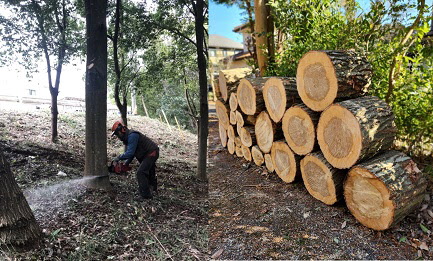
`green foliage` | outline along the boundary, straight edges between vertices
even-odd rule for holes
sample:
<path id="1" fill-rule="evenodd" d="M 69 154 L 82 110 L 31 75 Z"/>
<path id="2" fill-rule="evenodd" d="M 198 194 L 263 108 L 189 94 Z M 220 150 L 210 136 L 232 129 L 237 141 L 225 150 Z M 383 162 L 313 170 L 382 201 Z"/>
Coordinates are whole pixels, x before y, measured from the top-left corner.
<path id="1" fill-rule="evenodd" d="M 297 0 L 293 1 L 273 0 L 270 3 L 275 20 L 276 29 L 288 36 L 288 40 L 283 43 L 283 51 L 276 54 L 275 62 L 268 67 L 267 75 L 288 76 L 296 76 L 296 69 L 299 61 L 304 54 L 311 50 L 343 50 L 352 49 L 367 56 L 373 68 L 373 75 L 370 93 L 384 99 L 388 91 L 390 68 L 393 58 L 397 58 L 396 73 L 394 77 L 394 89 L 390 102 L 396 117 L 396 121 L 399 131 L 398 136 L 410 150 L 420 148 L 416 152 L 423 152 L 421 148 L 433 142 L 433 97 L 431 79 L 433 79 L 432 48 L 422 42 L 423 36 L 429 31 L 430 11 L 426 6 L 420 24 L 417 25 L 407 44 L 401 45 L 402 40 L 418 14 L 416 2 L 395 0 L 383 1 L 371 1 L 369 11 L 360 9 L 360 1 L 347 1 L 344 7 L 339 0 Z"/>

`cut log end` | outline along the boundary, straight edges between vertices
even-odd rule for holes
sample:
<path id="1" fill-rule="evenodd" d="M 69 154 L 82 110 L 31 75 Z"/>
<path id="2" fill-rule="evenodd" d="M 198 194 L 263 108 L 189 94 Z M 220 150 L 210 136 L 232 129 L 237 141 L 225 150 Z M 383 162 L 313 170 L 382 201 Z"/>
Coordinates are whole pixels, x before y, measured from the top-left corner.
<path id="1" fill-rule="evenodd" d="M 217 117 L 219 121 L 223 126 L 226 130 L 230 124 L 229 116 L 228 111 L 229 111 L 227 107 L 222 101 L 218 100 L 215 103 Z"/>
<path id="2" fill-rule="evenodd" d="M 230 124 L 235 125 L 237 123 L 236 112 L 234 111 L 230 111 L 229 113 L 230 117 L 229 115 L 229 120 Z"/>
<path id="3" fill-rule="evenodd" d="M 230 95 L 229 102 L 230 110 L 232 111 L 236 111 L 238 107 L 238 102 L 237 98 L 236 93 L 231 93 Z"/>
<path id="4" fill-rule="evenodd" d="M 268 171 L 270 172 L 274 172 L 275 170 L 272 159 L 271 155 L 269 153 L 264 155 L 265 165 Z"/>
<path id="5" fill-rule="evenodd" d="M 252 161 L 252 155 L 251 151 L 249 147 L 243 145 L 242 148 L 242 152 L 244 159 L 248 161 Z"/>
<path id="6" fill-rule="evenodd" d="M 296 178 L 298 173 L 298 168 L 295 156 L 286 143 L 282 141 L 274 142 L 271 151 L 271 156 L 273 164 L 275 171 L 278 175 L 284 182 L 289 183 L 293 182 Z"/>
<path id="7" fill-rule="evenodd" d="M 219 123 L 219 135 L 221 143 L 222 146 L 225 147 L 227 146 L 227 138 L 228 140 L 227 132 L 221 123 Z"/>
<path id="8" fill-rule="evenodd" d="M 239 83 L 237 91 L 238 103 L 243 113 L 247 115 L 254 115 L 256 112 L 256 92 L 254 88 L 251 84 L 247 79 L 242 79 Z"/>
<path id="9" fill-rule="evenodd" d="M 253 146 L 251 150 L 252 158 L 254 162 L 257 166 L 261 166 L 264 162 L 265 160 L 263 154 L 257 145 L 255 146 Z"/>
<path id="10" fill-rule="evenodd" d="M 255 136 L 254 127 L 252 126 L 244 126 L 246 127 L 242 127 L 239 135 L 244 146 L 250 147 L 253 145 L 255 145 L 256 140 Z"/>
<path id="11" fill-rule="evenodd" d="M 276 77 L 272 77 L 266 81 L 265 85 L 263 89 L 263 96 L 267 110 L 271 119 L 275 122 L 279 122 L 283 116 L 285 111 L 287 102 L 286 93 L 282 80 Z"/>
<path id="12" fill-rule="evenodd" d="M 316 141 L 315 128 L 314 124 L 308 113 L 301 108 L 297 106 L 293 106 L 288 109 L 284 115 L 282 122 L 282 127 L 285 138 L 290 147 L 296 154 L 301 155 L 305 155 L 309 153 L 313 150 Z"/>
<path id="13" fill-rule="evenodd" d="M 257 141 L 257 143 L 259 147 L 263 152 L 264 153 L 269 153 L 273 144 L 274 138 L 274 131 L 272 122 L 269 117 L 267 113 L 268 112 L 261 112 L 257 118 L 257 120 L 255 126 L 255 133 Z"/>
<path id="14" fill-rule="evenodd" d="M 242 146 L 236 146 L 235 149 L 235 153 L 237 157 L 243 157 L 244 155 L 243 156 L 243 151 Z"/>
<path id="15" fill-rule="evenodd" d="M 233 139 L 234 140 L 236 136 L 236 134 L 233 126 L 232 125 L 229 125 L 228 129 L 227 127 L 227 136 L 229 139 Z"/>

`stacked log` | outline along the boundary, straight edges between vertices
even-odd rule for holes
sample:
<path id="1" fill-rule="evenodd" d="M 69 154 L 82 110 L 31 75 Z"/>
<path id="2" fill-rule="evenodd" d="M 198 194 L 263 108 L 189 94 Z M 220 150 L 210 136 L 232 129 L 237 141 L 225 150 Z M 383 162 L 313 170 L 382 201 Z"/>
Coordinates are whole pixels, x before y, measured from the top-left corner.
<path id="1" fill-rule="evenodd" d="M 251 69 L 247 68 L 238 68 L 234 69 L 226 70 L 221 70 L 219 73 L 218 83 L 219 85 L 219 90 L 221 94 L 221 98 L 225 101 L 229 98 L 231 93 L 236 91 L 238 85 L 240 80 L 245 77 L 251 75 L 252 71 Z"/>
<path id="2" fill-rule="evenodd" d="M 231 86 L 227 92 L 230 99 L 216 101 L 221 143 L 229 152 L 265 168 L 271 173 L 275 172 L 283 182 L 290 183 L 302 179 L 309 193 L 315 198 L 328 205 L 332 205 L 344 198 L 350 211 L 360 223 L 373 229 L 384 230 L 395 224 L 420 205 L 426 186 L 425 178 L 410 158 L 400 152 L 390 151 L 397 132 L 391 107 L 379 98 L 366 95 L 371 79 L 371 66 L 363 56 L 351 51 L 312 51 L 305 54 L 299 62 L 296 79 L 288 77 L 242 78 L 237 86 Z"/>

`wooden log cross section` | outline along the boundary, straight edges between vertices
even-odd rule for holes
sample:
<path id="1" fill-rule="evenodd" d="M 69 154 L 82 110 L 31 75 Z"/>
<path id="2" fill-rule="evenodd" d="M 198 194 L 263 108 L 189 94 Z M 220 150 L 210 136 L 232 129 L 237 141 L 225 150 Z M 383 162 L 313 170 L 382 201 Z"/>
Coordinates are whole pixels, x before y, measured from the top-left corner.
<path id="1" fill-rule="evenodd" d="M 215 103 L 217 117 L 220 123 L 226 130 L 230 124 L 229 116 L 228 111 L 229 113 L 229 106 L 222 101 L 221 100 L 217 100 Z"/>
<path id="2" fill-rule="evenodd" d="M 228 138 L 227 132 L 226 130 L 221 123 L 217 124 L 219 125 L 219 135 L 222 146 L 225 147 L 227 146 L 227 142 Z"/>
<path id="3" fill-rule="evenodd" d="M 296 82 L 296 77 L 270 77 L 265 83 L 263 90 L 263 96 L 266 108 L 269 115 L 272 120 L 277 123 L 280 122 L 287 108 L 296 103 L 300 103 L 301 101 L 297 91 Z"/>
<path id="4" fill-rule="evenodd" d="M 226 102 L 229 97 L 229 96 L 232 92 L 236 92 L 236 90 L 240 80 L 245 77 L 251 75 L 252 71 L 251 69 L 247 68 L 235 68 L 237 69 L 221 70 L 219 73 L 219 88 L 221 95 L 222 99 Z"/>
<path id="5" fill-rule="evenodd" d="M 261 112 L 265 109 L 265 105 L 263 97 L 263 93 L 262 93 L 264 85 L 268 78 L 245 78 L 241 80 L 237 89 L 237 94 L 238 104 L 242 112 L 247 115 L 255 115 Z"/>
<path id="6" fill-rule="evenodd" d="M 258 146 L 259 145 L 256 145 L 251 148 L 251 150 L 252 158 L 254 162 L 257 166 L 261 166 L 264 162 L 265 160 L 262 152 Z"/>
<path id="7" fill-rule="evenodd" d="M 277 174 L 284 182 L 289 183 L 294 182 L 297 178 L 301 177 L 299 165 L 300 158 L 292 152 L 287 144 L 284 140 L 274 141 L 271 151 L 271 156 L 273 165 Z"/>
<path id="8" fill-rule="evenodd" d="M 355 166 L 349 171 L 347 180 L 344 185 L 344 194 L 347 206 L 351 212 L 359 222 L 368 227 L 377 230 L 384 230 L 389 228 L 401 220 L 411 212 L 418 208 L 424 198 L 424 194 L 427 186 L 427 181 L 425 177 L 410 158 L 401 152 L 395 151 L 387 151 L 387 152 L 367 161 Z"/>
<path id="9" fill-rule="evenodd" d="M 332 105 L 323 112 L 320 117 L 317 129 L 317 137 L 320 148 L 328 162 L 334 167 L 339 168 L 349 168 L 361 160 L 370 158 L 380 152 L 388 149 L 392 146 L 396 132 L 396 128 L 394 122 L 394 115 L 389 105 L 385 102 L 374 96 L 366 96 L 338 103 Z"/>
<path id="10" fill-rule="evenodd" d="M 335 98 L 343 98 L 348 99 L 365 95 L 371 82 L 372 68 L 364 56 L 358 54 L 352 51 L 309 51 L 300 60 L 297 69 L 297 76 L 296 74 L 298 92 L 303 102 L 310 108 L 315 111 L 322 111 L 334 102 Z"/>
<path id="11" fill-rule="evenodd" d="M 269 153 L 272 147 L 274 140 L 282 139 L 283 135 L 281 128 L 277 126 L 274 122 L 272 122 L 267 112 L 263 110 L 258 116 L 256 120 L 255 129 L 256 140 L 259 147 L 263 153 Z"/>

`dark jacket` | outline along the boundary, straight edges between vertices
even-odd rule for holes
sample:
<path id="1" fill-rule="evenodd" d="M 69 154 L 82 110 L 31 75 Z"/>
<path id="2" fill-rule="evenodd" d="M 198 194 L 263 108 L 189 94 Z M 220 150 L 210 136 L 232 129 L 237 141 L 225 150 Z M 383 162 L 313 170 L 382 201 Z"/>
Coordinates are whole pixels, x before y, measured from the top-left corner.
<path id="1" fill-rule="evenodd" d="M 133 130 L 127 130 L 124 141 L 122 140 L 125 145 L 128 146 L 128 136 L 133 133 L 137 133 L 139 136 L 139 138 L 136 150 L 135 149 L 134 157 L 141 163 L 144 158 L 150 153 L 156 150 L 159 150 L 158 145 L 149 138 L 137 131 Z"/>

